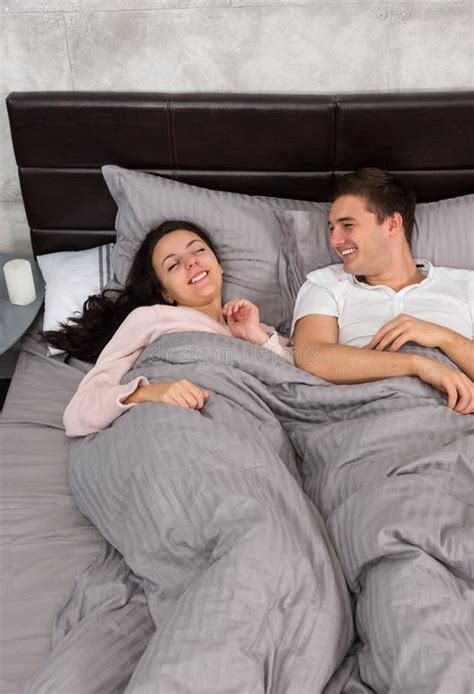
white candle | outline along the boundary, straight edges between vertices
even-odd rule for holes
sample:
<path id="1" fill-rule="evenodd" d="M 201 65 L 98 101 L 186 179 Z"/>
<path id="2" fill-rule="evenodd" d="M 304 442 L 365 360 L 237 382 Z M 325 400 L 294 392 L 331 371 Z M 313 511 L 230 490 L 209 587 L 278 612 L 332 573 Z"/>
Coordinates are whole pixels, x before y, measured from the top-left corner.
<path id="1" fill-rule="evenodd" d="M 36 294 L 34 281 L 31 266 L 28 260 L 20 259 L 15 259 L 6 263 L 3 268 L 9 299 L 11 303 L 18 305 L 28 305 L 36 299 Z"/>

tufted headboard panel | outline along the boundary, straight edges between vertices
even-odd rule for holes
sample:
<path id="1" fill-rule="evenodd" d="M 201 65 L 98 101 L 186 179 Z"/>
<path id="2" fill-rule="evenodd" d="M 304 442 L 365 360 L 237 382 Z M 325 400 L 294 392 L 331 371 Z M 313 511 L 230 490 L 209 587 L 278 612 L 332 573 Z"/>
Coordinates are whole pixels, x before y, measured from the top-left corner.
<path id="1" fill-rule="evenodd" d="M 102 178 L 100 168 L 105 163 L 154 172 L 180 181 L 222 190 L 319 201 L 329 200 L 336 177 L 361 166 L 373 165 L 398 173 L 414 187 L 419 201 L 430 201 L 474 192 L 474 91 L 407 94 L 321 95 L 192 94 L 69 92 L 12 92 L 7 98 L 12 139 L 20 176 L 21 187 L 35 254 L 91 247 L 113 239 L 116 208 Z"/>

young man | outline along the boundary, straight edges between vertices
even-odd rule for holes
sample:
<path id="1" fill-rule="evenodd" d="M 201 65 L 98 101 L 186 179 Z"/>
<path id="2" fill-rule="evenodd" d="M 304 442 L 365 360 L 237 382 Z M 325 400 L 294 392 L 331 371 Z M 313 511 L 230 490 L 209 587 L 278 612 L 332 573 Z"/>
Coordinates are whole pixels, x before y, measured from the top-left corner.
<path id="1" fill-rule="evenodd" d="M 296 364 L 310 373 L 336 384 L 360 383 L 396 376 L 416 376 L 447 394 L 449 407 L 463 414 L 474 413 L 474 271 L 434 267 L 427 261 L 413 259 L 410 248 L 415 209 L 415 194 L 393 175 L 375 168 L 365 168 L 343 177 L 336 190 L 329 216 L 330 242 L 344 263 L 310 273 L 297 298 L 292 327 Z M 442 350 L 460 369 L 459 371 L 427 357 L 397 351 L 407 342 Z"/>

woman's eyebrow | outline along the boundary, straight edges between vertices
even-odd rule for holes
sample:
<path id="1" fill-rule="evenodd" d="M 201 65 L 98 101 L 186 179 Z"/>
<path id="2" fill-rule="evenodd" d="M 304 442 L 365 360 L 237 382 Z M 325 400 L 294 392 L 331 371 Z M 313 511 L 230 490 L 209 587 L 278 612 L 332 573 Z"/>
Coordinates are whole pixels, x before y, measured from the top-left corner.
<path id="1" fill-rule="evenodd" d="M 200 242 L 202 240 L 198 239 L 192 239 L 191 241 L 186 244 L 186 248 L 187 248 L 191 245 L 196 242 Z M 163 259 L 162 264 L 163 265 L 167 259 L 175 255 L 177 255 L 176 253 L 172 253 L 170 254 L 169 254 Z"/>

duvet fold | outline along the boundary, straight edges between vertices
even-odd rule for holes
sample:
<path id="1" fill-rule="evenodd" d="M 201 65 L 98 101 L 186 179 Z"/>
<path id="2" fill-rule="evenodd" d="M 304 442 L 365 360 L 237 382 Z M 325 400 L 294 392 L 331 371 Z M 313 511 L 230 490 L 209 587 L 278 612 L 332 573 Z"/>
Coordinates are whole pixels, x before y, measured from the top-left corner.
<path id="1" fill-rule="evenodd" d="M 331 694 L 367 692 L 465 694 L 472 693 L 473 607 L 473 419 L 450 411 L 443 395 L 415 378 L 400 378 L 353 386 L 334 386 L 298 370 L 271 353 L 235 339 L 197 332 L 163 336 L 145 350 L 126 381 L 143 374 L 152 382 L 186 378 L 211 393 L 201 412 L 151 402 L 132 408 L 102 432 L 71 442 L 70 484 L 77 503 L 115 549 L 128 589 L 121 590 L 122 603 L 107 612 L 108 625 L 130 604 L 130 630 L 141 645 L 118 674 L 103 649 L 120 650 L 128 641 L 118 628 L 115 638 L 101 639 L 97 630 L 85 628 L 93 610 L 81 615 L 67 604 L 59 620 L 68 625 L 46 667 L 27 692 L 91 692 L 230 694 Z M 94 655 L 104 663 L 99 677 L 85 666 Z M 360 640 L 355 643 L 349 585 Z"/>

